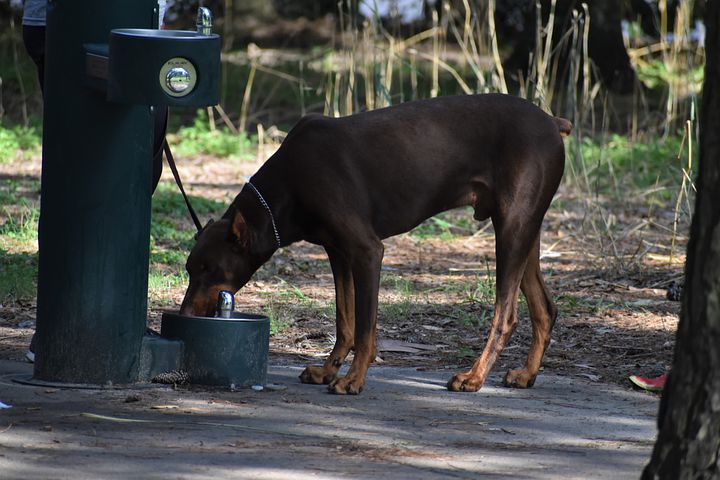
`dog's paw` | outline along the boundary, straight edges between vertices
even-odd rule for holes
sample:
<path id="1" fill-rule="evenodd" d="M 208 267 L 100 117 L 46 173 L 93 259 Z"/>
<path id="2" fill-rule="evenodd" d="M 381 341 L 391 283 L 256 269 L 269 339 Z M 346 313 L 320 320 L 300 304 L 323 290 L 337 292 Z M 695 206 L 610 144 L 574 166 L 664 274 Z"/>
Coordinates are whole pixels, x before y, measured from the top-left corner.
<path id="1" fill-rule="evenodd" d="M 343 395 L 348 394 L 353 395 L 357 395 L 363 390 L 364 382 L 362 379 L 353 379 L 348 376 L 334 380 L 328 387 L 328 391 L 331 393 Z"/>
<path id="2" fill-rule="evenodd" d="M 450 379 L 447 384 L 448 390 L 458 392 L 477 392 L 482 386 L 484 382 L 480 379 L 467 374 L 457 374 Z"/>
<path id="3" fill-rule="evenodd" d="M 300 374 L 299 378 L 302 383 L 311 384 L 330 384 L 336 379 L 336 373 L 330 372 L 323 366 L 309 366 Z"/>
<path id="4" fill-rule="evenodd" d="M 526 369 L 522 369 L 514 370 L 510 369 L 506 374 L 503 382 L 506 387 L 519 388 L 531 388 L 534 384 L 536 378 L 536 374 L 532 374 Z"/>

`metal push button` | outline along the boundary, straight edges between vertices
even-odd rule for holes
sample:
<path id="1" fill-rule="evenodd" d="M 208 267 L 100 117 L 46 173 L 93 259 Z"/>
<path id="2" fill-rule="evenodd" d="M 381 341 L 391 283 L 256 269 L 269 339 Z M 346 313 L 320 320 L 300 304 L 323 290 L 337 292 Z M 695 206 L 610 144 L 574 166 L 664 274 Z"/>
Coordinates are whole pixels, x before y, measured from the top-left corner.
<path id="1" fill-rule="evenodd" d="M 190 74 L 184 67 L 174 67 L 166 74 L 166 86 L 172 91 L 176 93 L 184 92 L 190 86 L 191 78 Z"/>
<path id="2" fill-rule="evenodd" d="M 160 71 L 160 83 L 163 90 L 169 95 L 175 97 L 182 97 L 191 93 L 195 86 L 197 81 L 197 74 L 194 66 L 189 60 L 181 57 L 176 57 L 165 62 Z"/>

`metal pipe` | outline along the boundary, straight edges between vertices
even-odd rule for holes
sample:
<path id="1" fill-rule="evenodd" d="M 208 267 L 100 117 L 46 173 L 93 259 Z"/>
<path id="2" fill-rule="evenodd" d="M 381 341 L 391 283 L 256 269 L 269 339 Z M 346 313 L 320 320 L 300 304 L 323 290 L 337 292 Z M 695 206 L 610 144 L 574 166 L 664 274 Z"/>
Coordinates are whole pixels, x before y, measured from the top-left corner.
<path id="1" fill-rule="evenodd" d="M 197 33 L 204 35 L 212 35 L 213 18 L 212 13 L 210 9 L 206 7 L 201 7 L 198 9 L 197 22 L 196 20 Z"/>
<path id="2" fill-rule="evenodd" d="M 221 318 L 231 318 L 234 310 L 234 295 L 229 291 L 221 291 L 218 296 L 216 311 L 216 317 Z"/>

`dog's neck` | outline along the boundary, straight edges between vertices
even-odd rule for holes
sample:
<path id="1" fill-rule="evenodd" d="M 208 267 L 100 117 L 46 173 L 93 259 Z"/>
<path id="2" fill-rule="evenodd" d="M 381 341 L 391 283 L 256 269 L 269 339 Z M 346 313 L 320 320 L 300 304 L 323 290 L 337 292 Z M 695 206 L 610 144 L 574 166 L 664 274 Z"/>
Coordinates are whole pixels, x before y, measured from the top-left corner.
<path id="1" fill-rule="evenodd" d="M 278 249 L 282 247 L 280 236 L 274 216 L 271 208 L 267 202 L 258 188 L 249 180 L 246 184 L 246 188 L 250 188 L 255 195 L 257 196 L 259 201 L 268 214 L 276 243 Z"/>
<path id="2" fill-rule="evenodd" d="M 261 180 L 254 177 L 243 188 L 234 200 L 224 217 L 233 219 L 235 212 L 240 212 L 253 232 L 254 240 L 253 250 L 259 252 L 274 251 L 297 240 L 296 233 L 292 227 L 292 223 L 289 219 L 290 213 L 285 196 L 277 193 L 278 189 L 270 185 L 266 186 Z"/>

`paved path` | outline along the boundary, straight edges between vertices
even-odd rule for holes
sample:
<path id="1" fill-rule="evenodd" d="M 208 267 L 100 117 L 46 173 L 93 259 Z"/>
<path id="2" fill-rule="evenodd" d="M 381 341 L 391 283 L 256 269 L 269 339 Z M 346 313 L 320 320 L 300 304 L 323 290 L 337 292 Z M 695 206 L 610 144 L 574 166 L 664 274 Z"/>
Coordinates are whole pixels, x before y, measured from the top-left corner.
<path id="1" fill-rule="evenodd" d="M 358 398 L 329 395 L 320 387 L 298 383 L 299 367 L 271 366 L 269 381 L 285 385 L 285 389 L 257 392 L 250 390 L 235 392 L 198 388 L 174 390 L 165 388 L 83 390 L 25 386 L 14 383 L 11 379 L 32 373 L 28 364 L 0 361 L 0 401 L 14 407 L 0 411 L 0 477 L 4 479 L 115 479 L 211 479 L 431 479 L 440 478 L 557 479 L 637 479 L 650 454 L 655 435 L 656 397 L 610 385 L 546 374 L 529 390 L 505 389 L 494 381 L 475 394 L 450 393 L 443 388 L 450 372 L 429 372 L 406 368 L 372 367 L 366 389 Z"/>

